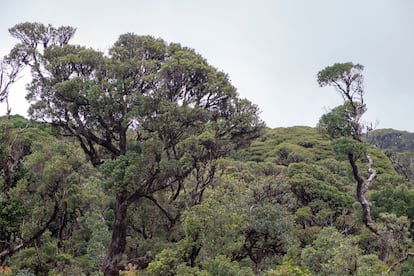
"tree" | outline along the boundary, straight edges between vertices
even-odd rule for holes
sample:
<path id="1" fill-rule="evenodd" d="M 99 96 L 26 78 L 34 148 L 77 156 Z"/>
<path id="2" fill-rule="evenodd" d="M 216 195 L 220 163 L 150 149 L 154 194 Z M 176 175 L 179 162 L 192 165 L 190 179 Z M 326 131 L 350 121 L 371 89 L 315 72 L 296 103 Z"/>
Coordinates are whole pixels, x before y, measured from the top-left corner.
<path id="1" fill-rule="evenodd" d="M 362 74 L 363 66 L 349 62 L 327 67 L 319 72 L 317 78 L 320 86 L 333 86 L 340 94 L 344 101 L 343 105 L 336 108 L 326 115 L 322 116 L 318 126 L 321 131 L 334 139 L 332 143 L 333 148 L 340 158 L 347 159 L 352 169 L 353 177 L 357 183 L 356 190 L 356 196 L 358 201 L 362 208 L 362 219 L 367 228 L 378 237 L 379 242 L 381 245 L 380 259 L 386 263 L 390 254 L 393 241 L 396 239 L 390 226 L 390 223 L 386 223 L 385 229 L 373 220 L 371 213 L 371 204 L 366 197 L 366 194 L 377 175 L 377 171 L 373 167 L 375 161 L 371 157 L 369 147 L 362 139 L 365 127 L 361 120 L 362 116 L 366 110 L 364 99 L 363 75 Z M 360 172 L 360 159 L 366 162 L 367 169 L 366 173 Z M 369 126 L 365 130 L 370 131 Z M 407 256 L 412 253 L 406 253 Z"/>
<path id="2" fill-rule="evenodd" d="M 1 189 L 0 200 L 0 210 L 1 214 L 0 225 L 0 260 L 2 264 L 6 258 L 22 248 L 21 237 L 21 221 L 25 218 L 26 210 L 21 202 L 19 197 L 14 197 L 10 195 L 16 186 L 24 177 L 27 172 L 22 160 L 27 159 L 33 148 L 33 144 L 40 140 L 46 140 L 49 138 L 47 133 L 36 128 L 29 127 L 29 121 L 19 116 L 8 116 L 0 118 L 0 185 Z M 27 246 L 31 242 L 26 242 L 24 246 Z M 27 237 L 26 240 L 33 240 Z"/>
<path id="3" fill-rule="evenodd" d="M 46 232 L 53 231 L 57 239 L 58 246 L 62 239 L 62 233 L 68 222 L 65 216 L 74 186 L 80 185 L 85 180 L 82 174 L 88 172 L 81 154 L 71 143 L 59 141 L 54 137 L 41 132 L 37 134 L 33 129 L 30 138 L 33 140 L 28 150 L 31 153 L 26 155 L 22 163 L 22 170 L 26 173 L 9 189 L 8 198 L 0 198 L 2 217 L 0 225 L 12 234 L 11 238 L 2 241 L 7 245 L 1 247 L 0 256 L 1 263 L 8 257 L 38 241 Z M 31 134 L 27 131 L 26 135 Z"/>
<path id="4" fill-rule="evenodd" d="M 357 182 L 356 195 L 359 202 L 363 210 L 363 221 L 368 228 L 373 232 L 378 234 L 378 230 L 374 224 L 371 215 L 371 205 L 365 196 L 369 188 L 377 173 L 373 168 L 373 161 L 369 154 L 362 144 L 363 125 L 361 121 L 362 116 L 366 110 L 364 102 L 364 97 L 363 76 L 362 74 L 363 66 L 349 62 L 341 64 L 337 63 L 322 70 L 317 74 L 317 79 L 320 86 L 333 86 L 340 94 L 344 100 L 344 105 L 337 108 L 322 117 L 319 123 L 319 128 L 326 133 L 332 138 L 340 138 L 335 141 L 334 148 L 338 152 L 347 158 L 352 168 L 353 176 Z M 367 162 L 368 170 L 367 168 L 368 175 L 366 178 L 359 170 L 357 161 L 361 154 L 362 154 Z"/>
<path id="5" fill-rule="evenodd" d="M 361 135 L 360 131 L 360 124 L 359 119 L 355 118 L 355 113 L 353 105 L 349 102 L 345 102 L 344 104 L 332 109 L 329 113 L 322 115 L 318 125 L 318 129 L 323 133 L 334 139 L 341 137 L 353 137 L 357 140 L 359 140 Z M 358 112 L 365 112 L 365 107 L 359 105 L 355 103 L 356 107 L 360 109 Z"/>
<path id="6" fill-rule="evenodd" d="M 361 118 L 366 110 L 364 100 L 364 94 L 363 77 L 362 72 L 364 68 L 362 65 L 349 62 L 345 63 L 337 63 L 332 66 L 329 66 L 319 72 L 317 78 L 318 83 L 321 87 L 328 86 L 333 86 L 342 97 L 344 101 L 344 105 L 333 110 L 327 119 L 325 115 L 327 122 L 323 119 L 321 123 L 328 123 L 333 121 L 337 126 L 339 120 L 342 126 L 347 130 L 347 133 L 340 133 L 346 136 L 351 135 L 355 140 L 360 141 L 363 129 L 363 125 L 361 122 Z M 335 121 L 333 117 L 337 118 Z M 330 132 L 331 135 L 335 133 Z M 325 125 L 329 126 L 330 124 Z"/>
<path id="7" fill-rule="evenodd" d="M 304 265 L 312 271 L 313 275 L 354 275 L 357 267 L 358 248 L 348 239 L 343 236 L 333 227 L 326 227 L 320 231 L 316 240 L 311 245 L 303 249 L 302 254 L 302 260 Z"/>
<path id="8" fill-rule="evenodd" d="M 76 29 L 69 27 L 56 28 L 38 23 L 22 23 L 10 29 L 10 33 L 22 42 L 17 45 L 30 53 L 29 65 L 32 69 L 32 80 L 27 98 L 33 102 L 30 111 L 32 118 L 49 122 L 68 136 L 75 137 L 92 163 L 101 169 L 106 178 L 106 189 L 115 195 L 114 220 L 112 230 L 112 239 L 102 269 L 105 275 L 117 275 L 120 267 L 120 261 L 126 245 L 128 206 L 160 190 L 171 188 L 173 200 L 182 191 L 185 178 L 192 174 L 196 181 L 192 189 L 193 205 L 201 201 L 204 190 L 210 184 L 216 169 L 215 160 L 235 149 L 248 145 L 253 138 L 257 137 L 263 124 L 259 118 L 257 107 L 246 100 L 238 98 L 235 88 L 230 83 L 227 75 L 212 67 L 194 50 L 147 36 L 138 36 L 130 33 L 121 35 L 107 54 L 89 48 L 68 44 Z"/>
<path id="9" fill-rule="evenodd" d="M 282 206 L 276 204 L 274 205 L 268 203 L 261 206 L 254 206 L 250 209 L 251 213 L 248 219 L 248 226 L 245 232 L 245 242 L 243 247 L 250 259 L 254 262 L 255 266 L 256 275 L 261 275 L 261 264 L 264 259 L 269 256 L 275 257 L 282 256 L 287 252 L 289 248 L 294 246 L 296 242 L 293 234 L 294 226 L 293 216 L 288 213 Z"/>

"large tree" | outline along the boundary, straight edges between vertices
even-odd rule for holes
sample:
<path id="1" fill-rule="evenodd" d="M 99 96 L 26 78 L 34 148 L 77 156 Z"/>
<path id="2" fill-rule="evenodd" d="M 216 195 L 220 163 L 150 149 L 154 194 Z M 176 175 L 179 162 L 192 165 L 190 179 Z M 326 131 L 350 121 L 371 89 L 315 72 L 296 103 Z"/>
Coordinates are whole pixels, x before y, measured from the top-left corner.
<path id="1" fill-rule="evenodd" d="M 127 210 L 130 205 L 160 190 L 168 188 L 172 191 L 171 200 L 175 199 L 180 192 L 190 191 L 193 205 L 200 203 L 205 188 L 210 184 L 216 169 L 215 160 L 227 154 L 234 149 L 247 145 L 253 138 L 257 137 L 263 124 L 258 115 L 258 108 L 247 100 L 239 98 L 227 75 L 211 66 L 194 50 L 148 36 L 140 36 L 130 33 L 121 35 L 107 53 L 68 43 L 76 29 L 69 27 L 56 28 L 38 23 L 23 23 L 15 26 L 8 31 L 22 42 L 15 47 L 32 70 L 32 80 L 27 98 L 33 103 L 30 110 L 32 118 L 49 122 L 68 136 L 75 137 L 92 163 L 101 168 L 106 177 L 105 186 L 115 197 L 112 237 L 108 252 L 101 269 L 107 275 L 118 275 L 122 255 L 126 247 L 127 225 Z M 184 190 L 185 179 L 192 174 L 195 184 L 190 188 Z"/>
<path id="2" fill-rule="evenodd" d="M 357 183 L 356 194 L 358 200 L 361 205 L 363 212 L 363 222 L 373 233 L 378 234 L 378 230 L 374 224 L 371 215 L 371 205 L 365 196 L 372 182 L 376 176 L 376 172 L 373 168 L 373 161 L 365 147 L 362 141 L 363 130 L 364 126 L 361 119 L 366 110 L 364 100 L 363 75 L 362 76 L 363 65 L 349 63 L 339 63 L 327 67 L 319 72 L 317 76 L 317 80 L 320 86 L 333 86 L 339 93 L 342 97 L 344 101 L 343 105 L 333 109 L 330 113 L 323 115 L 319 123 L 319 129 L 323 132 L 327 134 L 332 138 L 336 138 L 334 145 L 335 149 L 347 158 L 352 168 L 353 175 Z M 357 161 L 362 155 L 367 162 L 368 169 L 367 170 L 368 174 L 366 178 L 357 165 Z"/>
<path id="3" fill-rule="evenodd" d="M 363 66 L 349 62 L 326 67 L 318 73 L 318 83 L 322 86 L 333 86 L 340 94 L 343 98 L 344 102 L 341 106 L 335 108 L 327 114 L 323 115 L 319 123 L 319 128 L 323 133 L 327 134 L 334 139 L 332 143 L 334 151 L 340 156 L 347 159 L 352 169 L 353 176 L 356 182 L 356 197 L 362 208 L 362 218 L 363 222 L 370 231 L 378 237 L 379 244 L 381 244 L 380 253 L 380 260 L 386 262 L 392 249 L 393 236 L 392 223 L 382 227 L 379 222 L 375 222 L 371 214 L 371 205 L 366 195 L 377 175 L 377 171 L 374 168 L 374 161 L 369 152 L 369 148 L 367 144 L 363 139 L 363 134 L 372 129 L 364 125 L 361 119 L 366 110 L 364 99 L 363 75 L 362 74 Z M 361 164 L 366 164 L 366 173 L 361 170 Z M 412 253 L 407 253 L 407 256 Z"/>

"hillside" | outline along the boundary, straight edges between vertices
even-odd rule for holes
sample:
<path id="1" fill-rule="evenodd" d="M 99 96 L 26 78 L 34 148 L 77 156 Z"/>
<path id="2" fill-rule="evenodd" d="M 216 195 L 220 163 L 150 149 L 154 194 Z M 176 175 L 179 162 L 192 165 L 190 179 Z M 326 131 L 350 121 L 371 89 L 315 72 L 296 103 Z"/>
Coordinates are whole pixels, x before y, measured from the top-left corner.
<path id="1" fill-rule="evenodd" d="M 287 271 L 300 271 L 301 275 L 341 275 L 350 269 L 359 275 L 377 275 L 386 271 L 413 246 L 411 237 L 414 217 L 414 186 L 398 174 L 389 158 L 377 147 L 369 147 L 378 174 L 369 192 L 374 221 L 393 230 L 392 240 L 394 245 L 386 251 L 389 256 L 385 262 L 379 260 L 384 249 L 361 221 L 361 209 L 355 197 L 355 183 L 348 162 L 335 154 L 330 140 L 318 133 L 314 127 L 298 127 L 268 129 L 247 148 L 234 152 L 231 158 L 219 159 L 215 165 L 217 176 L 205 189 L 201 201 L 194 205 L 192 192 L 198 177 L 196 173 L 182 183 L 184 191 L 178 194 L 176 190 L 162 190 L 130 206 L 127 253 L 121 261 L 139 275 L 216 275 L 218 269 L 226 275 L 252 275 L 259 269 L 269 275 L 283 275 Z M 97 272 L 110 236 L 113 202 L 113 188 L 108 188 L 107 167 L 97 171 L 84 158 L 75 142 L 62 137 L 54 137 L 45 125 L 28 121 L 16 115 L 9 123 L 2 118 L 2 154 L 8 153 L 4 145 L 12 146 L 14 154 L 24 154 L 21 164 L 15 167 L 10 180 L 6 179 L 8 165 L 3 161 L 1 185 L 4 191 L 8 182 L 13 187 L 0 198 L 2 218 L 0 222 L 2 238 L 29 235 L 37 225 L 51 215 L 56 216 L 37 240 L 4 261 L 15 272 L 32 272 L 42 276 L 52 271 L 73 274 Z M 410 259 L 394 271 L 400 275 L 410 275 L 414 263 Z M 57 213 L 53 213 L 53 195 L 59 195 L 61 201 Z M 111 177 L 120 177 L 119 168 L 111 167 Z M 39 254 L 44 261 L 39 263 L 34 260 Z"/>
<path id="2" fill-rule="evenodd" d="M 33 121 L 17 116 L 0 117 L 0 274 L 25 275 L 139 275 L 170 276 L 257 275 L 414 275 L 414 172 L 414 155 L 409 134 L 386 130 L 376 132 L 365 142 L 361 118 L 366 111 L 363 65 L 351 62 L 336 63 L 319 71 L 315 77 L 319 86 L 334 88 L 344 102 L 321 116 L 316 128 L 300 126 L 270 129 L 260 117 L 259 106 L 239 95 L 228 74 L 211 64 L 195 50 L 163 39 L 129 33 L 122 34 L 106 51 L 69 43 L 77 28 L 25 22 L 8 29 L 19 41 L 4 60 L 6 81 L 0 101 L 8 100 L 8 87 L 17 79 L 19 70 L 30 67 L 31 81 L 27 86 L 27 97 L 31 102 L 29 113 Z"/>
<path id="3" fill-rule="evenodd" d="M 369 133 L 367 140 L 370 144 L 374 145 L 379 148 L 385 150 L 385 149 L 392 150 L 398 152 L 414 152 L 414 134 L 406 131 L 402 131 L 391 129 L 378 129 Z"/>

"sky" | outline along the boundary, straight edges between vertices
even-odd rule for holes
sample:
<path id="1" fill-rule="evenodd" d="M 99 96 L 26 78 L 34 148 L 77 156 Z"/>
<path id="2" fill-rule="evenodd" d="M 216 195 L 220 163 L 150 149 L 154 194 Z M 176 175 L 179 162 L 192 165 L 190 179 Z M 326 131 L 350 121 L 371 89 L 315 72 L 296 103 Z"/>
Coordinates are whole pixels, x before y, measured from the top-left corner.
<path id="1" fill-rule="evenodd" d="M 17 41 L 9 35 L 8 29 L 16 24 L 24 22 L 38 22 L 55 26 L 72 26 L 78 29 L 71 43 L 106 51 L 118 39 L 119 35 L 130 32 L 140 35 L 149 35 L 195 49 L 213 66 L 228 74 L 232 83 L 237 89 L 240 97 L 248 99 L 259 107 L 261 115 L 267 126 L 273 128 L 300 125 L 315 126 L 322 115 L 342 102 L 341 98 L 333 88 L 319 87 L 316 80 L 317 73 L 325 67 L 342 62 L 352 62 L 364 65 L 365 99 L 368 109 L 363 121 L 374 124 L 378 128 L 392 128 L 414 132 L 414 93 L 412 84 L 414 79 L 414 1 L 410 0 L 206 0 L 117 0 L 113 1 L 97 0 L 4 0 L 0 9 L 0 56 L 5 55 Z M 30 81 L 30 72 L 24 72 L 23 76 L 10 90 L 10 103 L 13 113 L 25 115 L 29 104 L 25 99 L 25 83 Z M 4 114 L 6 109 L 4 103 L 0 108 L 0 114 Z"/>

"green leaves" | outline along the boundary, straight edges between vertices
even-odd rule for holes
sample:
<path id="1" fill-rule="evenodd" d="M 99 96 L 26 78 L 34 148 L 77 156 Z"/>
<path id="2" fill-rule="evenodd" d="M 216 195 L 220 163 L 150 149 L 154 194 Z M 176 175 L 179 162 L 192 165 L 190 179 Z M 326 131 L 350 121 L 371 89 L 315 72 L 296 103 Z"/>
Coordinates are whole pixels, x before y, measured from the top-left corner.
<path id="1" fill-rule="evenodd" d="M 126 244 L 127 218 L 127 206 L 142 198 L 170 187 L 175 200 L 183 189 L 184 180 L 190 176 L 194 177 L 195 183 L 191 190 L 192 204 L 200 203 L 205 189 L 213 180 L 215 173 L 215 160 L 227 155 L 235 149 L 246 146 L 258 136 L 263 125 L 258 116 L 258 108 L 246 100 L 240 100 L 227 75 L 212 67 L 194 50 L 147 36 L 139 36 L 130 33 L 121 35 L 107 54 L 83 47 L 67 44 L 65 39 L 50 45 L 43 38 L 48 39 L 50 29 L 40 24 L 17 25 L 12 31 L 34 54 L 32 61 L 33 77 L 28 98 L 34 101 L 30 112 L 32 117 L 49 121 L 67 135 L 75 138 L 94 166 L 100 166 L 105 178 L 105 186 L 107 191 L 116 195 L 113 237 L 104 269 L 113 269 L 118 266 Z M 62 160 L 53 160 L 49 168 L 67 168 Z M 61 180 L 47 170 L 48 180 Z M 43 41 L 43 51 L 39 51 L 38 42 Z M 58 29 L 69 34 L 69 29 Z"/>
<path id="2" fill-rule="evenodd" d="M 352 274 L 355 269 L 355 264 L 358 253 L 357 247 L 353 244 L 351 240 L 341 235 L 335 228 L 328 227 L 321 230 L 316 240 L 312 244 L 312 246 L 308 246 L 301 252 L 303 264 L 307 266 L 314 275 L 341 275 L 349 273 Z"/>
<path id="3" fill-rule="evenodd" d="M 63 273 L 76 275 L 97 273 L 101 264 L 107 274 L 113 274 L 146 256 L 145 264 L 128 272 L 155 275 L 252 275 L 254 270 L 273 275 L 325 275 L 359 274 L 364 275 L 381 274 L 387 267 L 377 259 L 385 253 L 389 255 L 388 265 L 403 257 L 412 246 L 413 192 L 411 185 L 397 176 L 385 155 L 363 143 L 361 117 L 364 113 L 362 66 L 350 63 L 334 64 L 318 73 L 318 83 L 322 86 L 332 85 L 344 99 L 343 105 L 322 116 L 317 128 L 297 127 L 264 130 L 257 106 L 239 97 L 228 76 L 211 65 L 194 50 L 160 39 L 128 33 L 120 36 L 107 53 L 67 43 L 74 29 L 48 27 L 38 23 L 25 23 L 10 29 L 21 41 L 9 55 L 19 62 L 31 66 L 33 74 L 29 97 L 33 101 L 32 116 L 48 122 L 63 136 L 53 137 L 48 127 L 31 128 L 23 118 L 13 118 L 0 126 L 0 159 L 1 167 L 0 226 L 1 256 L 10 256 L 9 248 L 26 249 L 6 260 L 15 264 L 13 273 Z M 371 175 L 369 183 L 379 174 L 367 195 L 374 204 L 361 200 L 367 206 L 372 208 L 380 239 L 373 234 L 366 238 L 360 216 L 364 214 L 356 201 L 351 177 L 357 175 L 360 190 L 369 188 L 363 180 Z M 357 170 L 365 157 L 369 161 L 369 171 Z M 396 160 L 409 169 L 409 159 Z M 382 143 L 395 142 L 398 137 L 394 136 Z M 83 152 L 92 161 L 93 167 L 84 159 Z M 143 271 L 152 258 L 152 251 L 156 259 Z M 344 160 L 352 163 L 351 171 Z"/>
<path id="4" fill-rule="evenodd" d="M 360 134 L 361 128 L 360 124 L 355 119 L 365 113 L 366 110 L 365 105 L 355 103 L 353 107 L 349 101 L 347 101 L 342 105 L 338 106 L 328 113 L 323 115 L 319 121 L 317 128 L 322 133 L 328 135 L 332 139 L 338 138 L 343 136 L 346 137 L 356 137 Z M 354 108 L 358 108 L 355 112 Z"/>
<path id="5" fill-rule="evenodd" d="M 68 26 L 61 26 L 57 28 L 50 25 L 46 26 L 44 24 L 35 22 L 36 23 L 26 22 L 24 23 L 20 23 L 9 29 L 9 33 L 14 37 L 18 39 L 25 45 L 35 48 L 40 44 L 45 48 L 52 45 L 57 45 L 61 46 L 66 45 L 73 36 L 76 30 L 75 28 Z"/>
<path id="6" fill-rule="evenodd" d="M 332 145 L 333 149 L 337 156 L 340 160 L 347 160 L 349 156 L 354 156 L 352 157 L 356 160 L 362 157 L 363 157 L 367 150 L 367 145 L 363 143 L 358 142 L 353 139 L 345 137 L 341 137 L 332 141 Z"/>
<path id="7" fill-rule="evenodd" d="M 361 122 L 361 116 L 365 113 L 366 109 L 363 96 L 364 96 L 363 78 L 362 71 L 364 66 L 357 64 L 355 65 L 349 62 L 350 63 L 335 64 L 322 70 L 318 73 L 317 80 L 320 86 L 333 86 L 340 94 L 344 101 L 343 105 L 336 108 L 321 118 L 319 124 L 319 129 L 321 130 L 333 138 L 336 138 L 340 136 L 351 136 L 356 140 L 361 141 L 363 126 Z"/>
<path id="8" fill-rule="evenodd" d="M 6 200 L 2 197 L 0 200 L 0 228 L 4 231 L 8 233 L 9 237 L 16 235 L 20 230 L 20 223 L 23 218 L 27 212 L 26 208 L 20 204 L 20 202 L 16 199 Z"/>
<path id="9" fill-rule="evenodd" d="M 30 87 L 30 98 L 40 100 L 31 106 L 31 115 L 36 118 L 47 118 L 64 130 L 66 134 L 77 137 L 86 153 L 95 165 L 100 164 L 107 154 L 118 156 L 126 153 L 126 132 L 131 125 L 141 132 L 156 133 L 167 151 L 172 149 L 188 135 L 200 135 L 205 129 L 205 123 L 215 132 L 215 139 L 234 144 L 238 147 L 244 146 L 257 136 L 263 124 L 258 115 L 258 109 L 248 101 L 238 99 L 235 88 L 230 84 L 228 76 L 209 65 L 204 59 L 193 50 L 176 44 L 168 44 L 164 41 L 147 36 L 139 36 L 132 34 L 125 34 L 120 36 L 107 55 L 92 49 L 73 45 L 56 45 L 45 49 L 37 66 L 43 66 L 48 76 L 36 75 Z M 228 147 L 219 151 L 222 156 L 235 147 Z M 103 154 L 98 154 L 97 145 L 107 152 Z M 39 27 L 39 32 L 46 31 Z M 31 47 L 37 47 L 35 42 Z"/>
<path id="10" fill-rule="evenodd" d="M 232 261 L 224 255 L 217 255 L 217 256 L 206 261 L 203 265 L 204 270 L 206 271 L 208 275 L 223 276 L 254 276 L 253 271 L 249 268 L 245 267 L 241 268 L 239 262 Z"/>
<path id="11" fill-rule="evenodd" d="M 332 85 L 332 84 L 336 85 L 342 82 L 351 84 L 352 82 L 357 81 L 363 77 L 361 73 L 364 68 L 361 64 L 355 64 L 355 65 L 351 62 L 346 63 L 336 63 L 333 65 L 327 67 L 319 72 L 318 71 L 317 79 L 320 86 Z"/>
<path id="12" fill-rule="evenodd" d="M 288 166 L 289 181 L 292 191 L 304 205 L 311 203 L 313 204 L 315 209 L 319 211 L 323 206 L 320 201 L 324 202 L 326 204 L 331 208 L 349 207 L 353 201 L 351 196 L 346 193 L 339 180 L 326 169 L 315 165 L 310 165 L 303 163 L 295 163 Z"/>
<path id="13" fill-rule="evenodd" d="M 246 250 L 248 255 L 258 268 L 265 257 L 277 258 L 278 256 L 282 256 L 287 252 L 289 248 L 294 246 L 296 242 L 295 238 L 292 234 L 294 225 L 293 217 L 282 206 L 278 205 L 265 204 L 261 206 L 251 206 L 251 213 L 248 218 L 248 230 L 246 228 L 244 249 Z"/>

